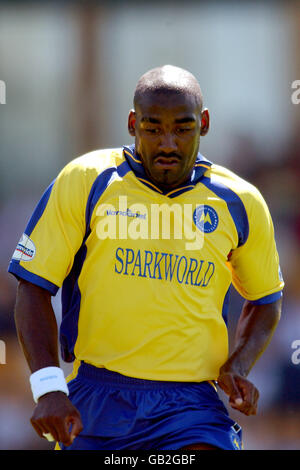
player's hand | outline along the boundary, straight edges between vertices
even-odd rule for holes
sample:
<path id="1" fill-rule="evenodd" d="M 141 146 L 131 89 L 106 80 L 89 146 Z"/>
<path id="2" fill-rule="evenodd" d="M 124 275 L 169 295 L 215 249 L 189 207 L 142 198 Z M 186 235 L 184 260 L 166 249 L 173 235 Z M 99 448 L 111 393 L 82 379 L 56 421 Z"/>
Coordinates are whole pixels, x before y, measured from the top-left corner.
<path id="1" fill-rule="evenodd" d="M 244 377 L 236 373 L 232 372 L 224 372 L 223 373 L 221 369 L 217 382 L 220 387 L 229 397 L 229 403 L 231 407 L 241 412 L 248 416 L 251 415 L 255 415 L 257 412 L 257 407 L 258 403 L 259 393 L 256 387 L 248 380 Z"/>
<path id="2" fill-rule="evenodd" d="M 45 438 L 44 433 L 50 433 L 56 442 L 61 442 L 66 446 L 71 445 L 76 436 L 82 431 L 83 427 L 79 411 L 74 406 L 64 392 L 51 392 L 40 397 L 37 404 L 30 422 L 40 437 Z"/>

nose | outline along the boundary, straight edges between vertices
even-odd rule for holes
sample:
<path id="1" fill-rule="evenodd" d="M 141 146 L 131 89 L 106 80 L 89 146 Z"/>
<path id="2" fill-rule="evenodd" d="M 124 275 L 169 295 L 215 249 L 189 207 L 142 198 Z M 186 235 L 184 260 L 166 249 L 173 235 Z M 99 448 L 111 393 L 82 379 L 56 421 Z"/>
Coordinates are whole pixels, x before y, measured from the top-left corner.
<path id="1" fill-rule="evenodd" d="M 169 153 L 177 152 L 178 148 L 176 141 L 176 136 L 175 136 L 171 133 L 166 133 L 162 135 L 160 140 L 159 149 L 160 152 Z"/>

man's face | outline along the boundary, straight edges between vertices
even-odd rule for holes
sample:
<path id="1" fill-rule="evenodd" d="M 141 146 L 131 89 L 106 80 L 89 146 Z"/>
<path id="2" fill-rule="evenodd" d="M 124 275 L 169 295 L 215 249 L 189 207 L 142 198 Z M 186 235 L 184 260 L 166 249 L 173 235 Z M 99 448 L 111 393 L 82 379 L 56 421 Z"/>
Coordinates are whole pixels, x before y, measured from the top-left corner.
<path id="1" fill-rule="evenodd" d="M 208 114 L 206 109 L 203 114 L 191 96 L 174 94 L 170 96 L 154 95 L 145 96 L 135 111 L 131 111 L 129 115 L 129 133 L 135 137 L 135 144 L 136 152 L 141 159 L 146 172 L 151 181 L 160 187 L 168 189 L 180 185 L 189 178 L 199 150 L 200 135 L 204 135 L 208 129 Z M 207 125 L 207 130 L 204 131 L 205 121 Z"/>

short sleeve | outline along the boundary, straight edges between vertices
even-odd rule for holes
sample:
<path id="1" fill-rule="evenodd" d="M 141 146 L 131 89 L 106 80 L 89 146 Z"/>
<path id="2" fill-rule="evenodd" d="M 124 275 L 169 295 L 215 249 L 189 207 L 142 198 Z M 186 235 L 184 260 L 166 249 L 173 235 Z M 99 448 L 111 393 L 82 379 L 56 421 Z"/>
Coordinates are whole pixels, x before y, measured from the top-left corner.
<path id="1" fill-rule="evenodd" d="M 47 188 L 33 213 L 12 257 L 8 271 L 18 278 L 22 278 L 48 290 L 54 296 L 58 290 L 72 267 L 75 254 L 81 246 L 85 232 L 85 208 L 87 198 L 84 175 L 84 169 L 78 167 L 71 162 L 61 172 L 51 185 Z"/>
<path id="2" fill-rule="evenodd" d="M 269 303 L 277 300 L 281 297 L 284 284 L 280 269 L 279 259 L 274 234 L 274 228 L 271 216 L 265 200 L 259 191 L 254 186 L 252 192 L 245 198 L 244 202 L 248 217 L 249 225 L 249 234 L 245 243 L 241 246 L 232 251 L 229 266 L 232 271 L 232 281 L 234 286 L 242 297 L 256 304 L 260 304 Z"/>

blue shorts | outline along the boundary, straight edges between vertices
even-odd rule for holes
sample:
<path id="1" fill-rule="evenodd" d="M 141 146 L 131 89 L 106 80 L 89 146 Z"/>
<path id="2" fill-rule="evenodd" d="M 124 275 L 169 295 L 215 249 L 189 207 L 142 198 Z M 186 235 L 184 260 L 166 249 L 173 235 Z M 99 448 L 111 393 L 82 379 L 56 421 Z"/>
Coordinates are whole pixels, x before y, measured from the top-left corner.
<path id="1" fill-rule="evenodd" d="M 81 363 L 76 378 L 69 382 L 70 399 L 80 412 L 83 424 L 83 430 L 70 447 L 65 447 L 60 442 L 59 447 L 65 450 L 177 450 L 188 445 L 200 443 L 206 443 L 225 450 L 241 449 L 242 445 L 241 436 L 241 429 L 235 422 L 231 420 L 225 407 L 211 383 L 207 382 L 197 383 L 152 381 L 127 377 L 118 373 Z"/>

